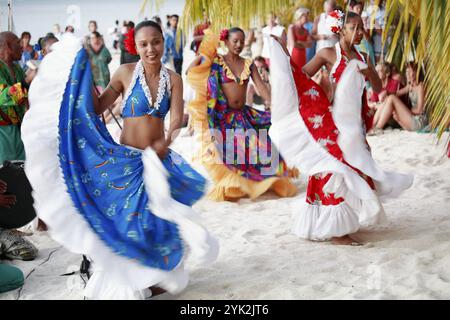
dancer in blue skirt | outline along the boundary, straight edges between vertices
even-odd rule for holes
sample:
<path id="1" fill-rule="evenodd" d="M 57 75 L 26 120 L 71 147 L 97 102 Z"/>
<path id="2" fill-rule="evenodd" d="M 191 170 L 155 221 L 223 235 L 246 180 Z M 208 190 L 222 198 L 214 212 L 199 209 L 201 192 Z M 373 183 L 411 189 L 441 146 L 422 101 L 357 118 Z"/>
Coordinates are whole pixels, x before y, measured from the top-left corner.
<path id="1" fill-rule="evenodd" d="M 88 298 L 111 299 L 145 298 L 150 293 L 148 287 L 161 288 L 172 293 L 180 292 L 187 285 L 188 277 L 184 265 L 188 247 L 192 261 L 203 263 L 214 261 L 218 251 L 218 244 L 200 224 L 191 206 L 204 195 L 205 179 L 187 164 L 181 156 L 168 148 L 181 125 L 183 113 L 182 80 L 178 75 L 160 65 L 165 43 L 160 26 L 151 21 L 144 21 L 135 27 L 134 37 L 127 45 L 134 45 L 141 59 L 138 63 L 122 65 L 113 76 L 109 85 L 100 97 L 94 94 L 92 76 L 87 53 L 81 46 L 80 41 L 69 35 L 56 45 L 54 51 L 45 58 L 30 90 L 30 109 L 25 118 L 22 129 L 27 158 L 26 173 L 33 187 L 36 211 L 47 226 L 51 236 L 71 251 L 87 255 L 93 264 L 93 272 L 84 293 Z M 98 116 L 121 95 L 123 99 L 122 115 L 124 122 L 120 145 L 115 142 Z M 166 137 L 164 130 L 164 120 L 170 109 L 170 128 Z"/>

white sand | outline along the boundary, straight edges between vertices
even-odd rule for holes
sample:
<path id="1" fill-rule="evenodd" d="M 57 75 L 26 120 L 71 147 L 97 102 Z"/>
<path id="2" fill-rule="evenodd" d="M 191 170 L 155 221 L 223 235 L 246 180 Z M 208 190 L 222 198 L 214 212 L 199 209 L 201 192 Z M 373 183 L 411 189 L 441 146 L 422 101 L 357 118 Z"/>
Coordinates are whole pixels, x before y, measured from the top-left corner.
<path id="1" fill-rule="evenodd" d="M 221 252 L 216 263 L 207 268 L 193 268 L 191 282 L 187 289 L 179 296 L 163 295 L 155 299 L 450 299 L 450 178 L 450 160 L 444 156 L 445 142 L 448 138 L 448 134 L 443 137 L 441 145 L 436 146 L 434 135 L 413 133 L 396 130 L 369 138 L 375 159 L 386 169 L 415 173 L 414 186 L 399 198 L 386 203 L 385 208 L 389 220 L 387 224 L 357 233 L 356 238 L 370 244 L 363 247 L 339 247 L 326 243 L 315 243 L 299 239 L 291 234 L 290 204 L 293 199 L 279 199 L 268 193 L 256 201 L 242 200 L 238 203 L 217 203 L 202 199 L 195 208 L 202 213 L 204 223 L 216 237 L 220 238 Z M 40 248 L 38 260 L 30 262 L 14 262 L 28 277 L 20 294 L 20 299 L 83 299 L 82 292 L 83 283 L 78 274 L 64 278 L 59 275 L 79 268 L 81 257 L 69 252 L 54 242 L 44 233 L 37 233 L 29 238 Z M 193 144 L 191 137 L 180 137 L 174 147 L 190 161 Z M 0 299 L 17 299 L 20 293 L 16 291 L 0 295 Z M 300 189 L 299 197 L 304 197 L 305 183 L 298 181 Z"/>

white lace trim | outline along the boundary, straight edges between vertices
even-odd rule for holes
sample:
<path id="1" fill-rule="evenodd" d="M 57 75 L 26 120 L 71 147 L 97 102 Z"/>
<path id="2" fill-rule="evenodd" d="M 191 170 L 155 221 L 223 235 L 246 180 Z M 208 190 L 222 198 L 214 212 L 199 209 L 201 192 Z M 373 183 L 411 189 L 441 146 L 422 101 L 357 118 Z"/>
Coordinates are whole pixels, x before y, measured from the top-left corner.
<path id="1" fill-rule="evenodd" d="M 335 83 L 335 79 L 333 76 L 336 71 L 336 70 L 341 62 L 342 58 L 340 43 L 338 41 L 335 46 L 336 50 L 336 61 L 332 68 L 332 69 L 329 76 L 331 83 Z M 357 53 L 361 58 L 364 63 L 366 63 L 366 60 L 362 54 L 359 50 L 355 48 Z M 343 57 L 347 60 L 347 64 L 348 64 L 349 60 L 345 57 Z"/>
<path id="2" fill-rule="evenodd" d="M 340 63 L 342 59 L 342 57 L 340 45 L 338 41 L 335 45 L 336 53 L 336 61 L 332 68 L 330 73 L 329 76 L 331 84 L 336 82 L 334 76 L 333 76 Z"/>
<path id="3" fill-rule="evenodd" d="M 129 98 L 138 79 L 146 97 L 149 104 L 153 109 L 159 110 L 160 105 L 163 98 L 166 90 L 169 92 L 169 98 L 170 96 L 170 87 L 171 89 L 170 74 L 164 66 L 161 66 L 160 79 L 158 87 L 157 98 L 155 104 L 153 104 L 153 100 L 148 86 L 145 79 L 145 71 L 141 60 L 139 60 L 136 65 L 135 69 L 133 73 L 132 80 L 124 97 L 121 108 L 122 112 Z"/>
<path id="4" fill-rule="evenodd" d="M 164 66 L 161 66 L 160 74 L 160 78 L 159 82 L 157 95 L 156 102 L 153 104 L 152 96 L 151 95 L 150 90 L 146 82 L 144 69 L 141 62 L 139 73 L 139 80 L 148 101 L 149 105 L 153 107 L 154 109 L 159 110 L 161 103 L 167 89 L 170 93 L 170 76 L 167 70 Z"/>
<path id="5" fill-rule="evenodd" d="M 139 60 L 136 65 L 133 73 L 132 80 L 130 84 L 122 101 L 121 110 L 121 114 L 127 102 L 127 101 L 130 96 L 135 85 L 140 71 L 140 68 L 142 68 L 142 64 L 140 60 Z"/>

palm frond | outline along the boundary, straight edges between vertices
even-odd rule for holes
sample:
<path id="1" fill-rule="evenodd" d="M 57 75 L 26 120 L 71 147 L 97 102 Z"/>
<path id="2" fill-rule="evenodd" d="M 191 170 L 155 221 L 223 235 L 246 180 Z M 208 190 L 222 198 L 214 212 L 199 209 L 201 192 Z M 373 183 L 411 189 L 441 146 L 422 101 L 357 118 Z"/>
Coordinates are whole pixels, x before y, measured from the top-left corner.
<path id="1" fill-rule="evenodd" d="M 438 138 L 449 126 L 450 114 L 450 6 L 446 0 L 386 0 L 386 22 L 382 40 L 388 43 L 387 61 L 397 60 L 400 69 L 411 59 L 417 62 L 426 72 L 425 82 L 426 90 L 426 109 L 429 114 L 432 128 L 437 130 Z M 301 6 L 309 8 L 313 17 L 323 11 L 323 1 L 316 0 L 186 0 L 182 22 L 183 30 L 188 31 L 203 20 L 203 11 L 206 11 L 212 23 L 212 28 L 215 32 L 225 27 L 237 26 L 246 29 L 263 24 L 268 13 L 275 12 L 281 19 L 281 23 L 285 25 L 291 23 L 295 9 Z M 371 25 L 375 20 L 375 15 L 371 16 Z M 344 6 L 344 1 L 338 1 L 339 5 Z M 374 4 L 378 4 L 381 0 L 375 0 Z M 158 2 L 163 0 L 152 0 Z"/>

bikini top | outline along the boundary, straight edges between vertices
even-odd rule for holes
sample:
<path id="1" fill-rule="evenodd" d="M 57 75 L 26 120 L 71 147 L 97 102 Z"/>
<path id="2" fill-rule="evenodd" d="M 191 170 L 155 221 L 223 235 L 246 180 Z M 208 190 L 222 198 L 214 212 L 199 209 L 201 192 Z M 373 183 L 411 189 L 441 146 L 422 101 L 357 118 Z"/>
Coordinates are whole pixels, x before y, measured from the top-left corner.
<path id="1" fill-rule="evenodd" d="M 253 67 L 253 63 L 251 59 L 245 59 L 244 68 L 240 76 L 235 76 L 228 65 L 227 65 L 222 56 L 218 56 L 216 63 L 220 66 L 219 79 L 220 83 L 229 83 L 234 82 L 240 85 L 243 85 L 248 83 L 250 79 L 252 67 Z"/>
<path id="2" fill-rule="evenodd" d="M 122 118 L 137 117 L 148 115 L 164 119 L 166 116 L 170 108 L 170 74 L 164 66 L 161 67 L 159 84 L 156 101 L 153 102 L 151 94 L 145 79 L 144 68 L 141 61 L 138 61 L 133 74 L 132 80 L 123 100 L 122 107 Z"/>

